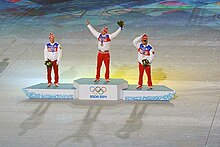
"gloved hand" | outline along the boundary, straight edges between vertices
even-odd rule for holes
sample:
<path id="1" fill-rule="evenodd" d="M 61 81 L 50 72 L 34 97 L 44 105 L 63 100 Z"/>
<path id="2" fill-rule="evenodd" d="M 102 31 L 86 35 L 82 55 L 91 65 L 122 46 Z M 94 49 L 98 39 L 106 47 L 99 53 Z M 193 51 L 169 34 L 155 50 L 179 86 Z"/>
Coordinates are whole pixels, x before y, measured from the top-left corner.
<path id="1" fill-rule="evenodd" d="M 121 27 L 121 30 L 124 26 L 124 21 L 121 20 L 116 23 Z"/>
<path id="2" fill-rule="evenodd" d="M 143 59 L 142 62 L 144 67 L 145 67 L 151 63 L 146 59 Z"/>

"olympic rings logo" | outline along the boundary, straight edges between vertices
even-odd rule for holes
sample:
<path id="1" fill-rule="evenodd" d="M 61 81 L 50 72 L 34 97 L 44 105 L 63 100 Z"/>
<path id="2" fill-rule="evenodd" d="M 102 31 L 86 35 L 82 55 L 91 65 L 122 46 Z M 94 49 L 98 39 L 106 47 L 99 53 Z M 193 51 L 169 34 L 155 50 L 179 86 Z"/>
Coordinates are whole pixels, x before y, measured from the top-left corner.
<path id="1" fill-rule="evenodd" d="M 89 88 L 90 92 L 94 93 L 92 94 L 97 94 L 101 95 L 107 91 L 107 88 L 103 86 L 104 87 L 96 86 L 97 87 L 92 86 Z"/>

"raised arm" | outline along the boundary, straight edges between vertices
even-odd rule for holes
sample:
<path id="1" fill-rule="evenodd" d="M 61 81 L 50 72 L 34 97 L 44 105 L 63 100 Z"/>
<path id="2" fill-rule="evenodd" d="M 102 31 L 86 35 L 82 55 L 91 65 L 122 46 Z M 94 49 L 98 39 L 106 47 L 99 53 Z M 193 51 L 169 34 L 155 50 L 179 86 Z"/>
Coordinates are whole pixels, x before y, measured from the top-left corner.
<path id="1" fill-rule="evenodd" d="M 110 34 L 110 38 L 112 39 L 116 37 L 121 31 L 122 30 L 120 26 L 114 33 Z"/>
<path id="2" fill-rule="evenodd" d="M 100 33 L 93 28 L 90 24 L 89 20 L 86 20 L 85 22 L 87 26 L 93 35 L 97 38 L 98 38 Z"/>
<path id="3" fill-rule="evenodd" d="M 133 44 L 137 49 L 140 41 L 141 42 L 142 35 L 138 37 L 137 37 L 133 40 Z"/>

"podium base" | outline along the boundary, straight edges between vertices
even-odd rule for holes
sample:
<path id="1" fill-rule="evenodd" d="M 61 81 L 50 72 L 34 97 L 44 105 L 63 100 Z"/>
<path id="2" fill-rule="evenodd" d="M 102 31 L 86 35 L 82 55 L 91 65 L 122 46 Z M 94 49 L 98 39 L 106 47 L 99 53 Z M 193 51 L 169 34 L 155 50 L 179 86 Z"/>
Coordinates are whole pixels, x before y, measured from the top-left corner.
<path id="1" fill-rule="evenodd" d="M 142 88 L 141 90 L 137 90 L 136 87 L 138 85 L 129 85 L 127 89 L 122 90 L 123 98 L 124 100 L 135 101 L 167 101 L 171 100 L 174 96 L 175 95 L 175 91 L 163 85 L 155 85 L 154 84 L 153 89 L 148 89 L 148 87 L 147 86 Z"/>
<path id="2" fill-rule="evenodd" d="M 54 85 L 47 87 L 47 83 L 41 83 L 29 87 L 23 88 L 22 91 L 31 99 L 75 99 L 75 94 L 76 88 L 71 84 L 65 84 L 63 83 L 59 84 L 59 87 L 57 87 Z"/>
<path id="3" fill-rule="evenodd" d="M 22 89 L 23 92 L 31 99 L 68 99 L 91 100 L 117 100 L 121 99 L 131 101 L 167 101 L 171 100 L 174 96 L 175 95 L 175 91 L 163 85 L 154 85 L 152 90 L 147 88 L 149 87 L 145 86 L 140 90 L 137 90 L 136 87 L 138 85 L 128 85 L 128 82 L 122 79 L 113 79 L 112 78 L 110 82 L 105 82 L 105 80 L 101 78 L 99 82 L 93 82 L 94 79 L 90 78 L 80 78 L 82 79 L 74 80 L 74 86 L 71 84 L 60 83 L 60 84 L 59 88 L 54 85 L 47 87 L 47 83 L 42 83 L 38 84 L 28 87 Z"/>

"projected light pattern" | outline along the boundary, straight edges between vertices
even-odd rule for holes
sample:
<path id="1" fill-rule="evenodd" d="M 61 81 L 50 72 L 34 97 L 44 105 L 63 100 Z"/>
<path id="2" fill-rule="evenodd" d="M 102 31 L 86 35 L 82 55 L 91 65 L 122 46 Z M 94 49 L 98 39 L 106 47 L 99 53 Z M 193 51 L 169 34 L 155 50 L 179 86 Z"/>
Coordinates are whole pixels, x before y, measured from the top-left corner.
<path id="1" fill-rule="evenodd" d="M 52 22 L 58 22 L 61 24 L 66 24 L 71 23 L 72 26 L 76 20 L 79 25 L 83 24 L 79 20 L 88 18 L 98 20 L 103 18 L 107 18 L 110 20 L 117 18 L 121 18 L 130 22 L 128 23 L 134 25 L 138 22 L 135 18 L 139 17 L 143 19 L 142 21 L 151 20 L 151 25 L 161 25 L 160 21 L 163 21 L 163 26 L 164 25 L 196 25 L 215 26 L 219 26 L 220 14 L 220 2 L 217 0 L 204 1 L 200 0 L 195 1 L 185 0 L 174 0 L 164 1 L 160 0 L 152 1 L 154 0 L 147 1 L 125 0 L 109 1 L 111 0 L 101 1 L 103 2 L 88 0 L 90 1 L 70 0 L 8 0 L 4 0 L 0 2 L 0 19 L 4 19 L 10 22 L 12 17 L 18 20 L 23 21 L 31 17 L 38 16 L 35 19 L 45 20 L 47 23 Z M 169 19 L 169 21 L 164 22 L 164 19 Z M 177 19 L 181 23 L 176 23 Z"/>

